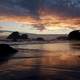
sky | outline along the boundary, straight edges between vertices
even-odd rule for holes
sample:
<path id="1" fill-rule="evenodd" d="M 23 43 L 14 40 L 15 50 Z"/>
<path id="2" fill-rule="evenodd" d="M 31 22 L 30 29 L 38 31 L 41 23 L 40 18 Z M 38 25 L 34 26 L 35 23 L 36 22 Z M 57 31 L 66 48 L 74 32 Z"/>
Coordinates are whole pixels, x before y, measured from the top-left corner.
<path id="1" fill-rule="evenodd" d="M 0 0 L 0 30 L 15 31 L 26 32 L 30 33 L 43 34 L 62 34 L 66 33 L 65 34 L 70 32 L 71 31 L 76 29 L 80 29 L 80 0 Z"/>

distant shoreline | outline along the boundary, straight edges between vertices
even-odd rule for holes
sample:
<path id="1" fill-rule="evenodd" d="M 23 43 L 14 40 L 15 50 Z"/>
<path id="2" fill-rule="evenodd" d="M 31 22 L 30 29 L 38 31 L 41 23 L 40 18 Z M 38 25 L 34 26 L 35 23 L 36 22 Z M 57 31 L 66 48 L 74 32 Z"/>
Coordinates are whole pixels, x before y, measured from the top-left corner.
<path id="1" fill-rule="evenodd" d="M 16 45 L 21 44 L 19 45 L 28 44 L 44 44 L 57 43 L 80 43 L 80 41 L 74 41 L 64 40 L 60 40 L 48 41 L 18 41 L 16 42 L 4 40 L 0 40 L 0 44 L 3 44 L 1 43 L 6 44 Z"/>

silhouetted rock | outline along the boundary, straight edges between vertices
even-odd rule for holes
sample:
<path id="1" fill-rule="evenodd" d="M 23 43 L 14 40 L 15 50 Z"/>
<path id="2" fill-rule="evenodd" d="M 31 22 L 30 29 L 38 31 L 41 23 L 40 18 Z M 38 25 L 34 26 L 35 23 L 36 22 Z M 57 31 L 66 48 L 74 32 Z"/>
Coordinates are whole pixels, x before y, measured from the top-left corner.
<path id="1" fill-rule="evenodd" d="M 22 39 L 24 40 L 29 39 L 27 34 L 22 34 L 21 36 L 21 40 Z"/>
<path id="2" fill-rule="evenodd" d="M 18 51 L 17 50 L 11 47 L 7 44 L 0 44 L 0 53 L 14 53 Z M 4 55 L 5 54 L 3 54 L 3 55 Z"/>
<path id="3" fill-rule="evenodd" d="M 75 30 L 71 32 L 70 32 L 68 36 L 68 39 L 71 40 L 80 40 L 80 30 Z"/>
<path id="4" fill-rule="evenodd" d="M 0 44 L 0 63 L 4 61 L 7 61 L 10 57 L 11 56 L 15 53 L 18 52 L 17 50 L 11 47 L 7 44 Z"/>
<path id="5" fill-rule="evenodd" d="M 19 32 L 13 32 L 13 33 L 9 35 L 7 39 L 9 39 L 13 41 L 18 41 L 19 38 L 20 40 L 20 36 Z"/>
<path id="6" fill-rule="evenodd" d="M 35 40 L 39 41 L 45 41 L 44 38 L 40 37 Z"/>

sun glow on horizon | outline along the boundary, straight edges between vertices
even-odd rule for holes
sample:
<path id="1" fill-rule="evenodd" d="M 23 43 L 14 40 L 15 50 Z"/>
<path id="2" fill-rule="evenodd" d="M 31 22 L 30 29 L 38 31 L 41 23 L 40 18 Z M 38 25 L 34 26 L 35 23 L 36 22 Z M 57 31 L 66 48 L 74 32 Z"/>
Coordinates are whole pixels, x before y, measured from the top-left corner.
<path id="1" fill-rule="evenodd" d="M 36 19 L 30 16 L 0 16 L 0 23 L 2 23 L 5 28 L 2 29 L 11 30 L 18 30 L 24 32 L 30 32 L 30 31 L 34 33 L 44 33 L 42 34 L 47 33 L 45 34 L 49 33 L 47 34 L 52 33 L 59 33 L 57 32 L 61 33 L 60 32 L 62 33 L 62 31 L 66 32 L 66 33 L 72 30 L 72 29 L 76 29 L 77 28 L 78 29 L 80 25 L 80 19 L 78 18 L 67 18 L 61 17 L 54 15 L 50 15 L 46 14 L 44 15 L 40 15 L 40 19 Z M 42 26 L 44 30 L 42 31 L 39 30 Z M 5 27 L 5 21 L 7 24 Z M 1 24 L 0 26 L 2 26 Z M 30 26 L 30 30 L 29 28 Z"/>

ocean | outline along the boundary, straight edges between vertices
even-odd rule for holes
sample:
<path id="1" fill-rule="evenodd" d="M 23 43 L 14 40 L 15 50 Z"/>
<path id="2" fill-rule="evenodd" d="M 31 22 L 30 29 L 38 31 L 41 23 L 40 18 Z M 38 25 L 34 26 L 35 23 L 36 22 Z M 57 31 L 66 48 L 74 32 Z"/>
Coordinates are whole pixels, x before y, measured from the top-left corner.
<path id="1" fill-rule="evenodd" d="M 19 42 L 17 43 L 9 43 L 12 47 L 18 49 L 18 52 L 10 56 L 10 58 L 6 61 L 0 64 L 0 80 L 80 80 L 80 45 L 79 43 L 71 42 L 59 42 L 49 43 L 39 44 L 41 43 L 31 44 L 25 43 L 23 44 Z"/>

